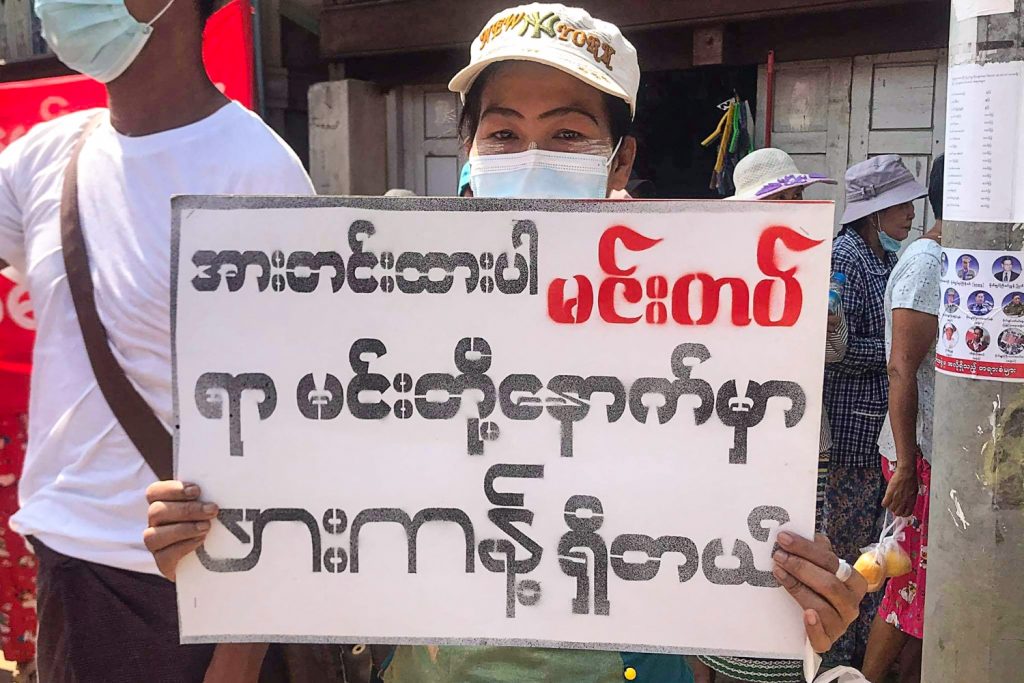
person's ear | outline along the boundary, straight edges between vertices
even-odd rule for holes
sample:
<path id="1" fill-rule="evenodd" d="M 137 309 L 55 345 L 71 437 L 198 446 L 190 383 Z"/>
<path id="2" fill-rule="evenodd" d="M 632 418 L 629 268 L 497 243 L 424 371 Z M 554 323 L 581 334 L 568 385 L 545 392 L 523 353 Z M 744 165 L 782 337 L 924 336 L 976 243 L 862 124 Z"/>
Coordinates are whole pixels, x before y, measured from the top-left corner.
<path id="1" fill-rule="evenodd" d="M 627 136 L 622 139 L 618 152 L 611 163 L 608 184 L 608 193 L 614 190 L 624 190 L 629 180 L 636 156 L 637 148 L 636 139 L 631 136 Z"/>

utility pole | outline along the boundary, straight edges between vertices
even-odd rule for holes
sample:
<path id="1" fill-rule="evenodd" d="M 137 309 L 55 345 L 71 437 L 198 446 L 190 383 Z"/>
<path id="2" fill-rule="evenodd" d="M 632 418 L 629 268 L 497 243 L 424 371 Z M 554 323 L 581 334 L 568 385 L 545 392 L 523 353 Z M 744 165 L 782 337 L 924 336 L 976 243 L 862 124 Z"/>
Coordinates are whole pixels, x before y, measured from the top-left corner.
<path id="1" fill-rule="evenodd" d="M 939 374 L 936 380 L 936 400 L 922 681 L 929 683 L 1005 683 L 1024 680 L 1024 384 Z M 1024 0 L 1014 0 L 1014 11 L 969 19 L 969 2 L 952 1 L 949 60 L 950 72 L 950 104 L 954 99 L 953 81 L 957 66 L 986 64 L 1012 70 L 1014 62 L 1024 62 Z M 1021 181 L 1009 184 L 1017 209 L 1001 217 L 1008 222 L 943 221 L 943 249 L 995 250 L 1020 257 L 1024 243 L 1024 226 L 1019 212 L 1024 208 L 1024 175 Z M 1013 147 L 1009 162 L 997 151 L 987 162 L 998 183 L 1023 164 L 1024 116 L 1011 109 L 1009 147 Z M 962 98 L 959 109 L 970 113 L 960 123 L 973 129 L 961 139 L 974 140 L 980 124 L 977 98 Z M 960 168 L 961 176 L 979 177 L 985 170 L 972 142 L 973 157 Z M 951 142 L 947 133 L 946 186 L 946 215 L 950 214 Z M 974 202 L 977 195 L 965 192 L 960 203 Z M 992 328 L 991 346 L 996 348 L 999 329 Z M 990 211 L 989 220 L 1001 220 L 996 211 Z M 1009 99 L 1009 90 L 999 96 Z M 1019 281 L 1024 291 L 1024 274 Z"/>

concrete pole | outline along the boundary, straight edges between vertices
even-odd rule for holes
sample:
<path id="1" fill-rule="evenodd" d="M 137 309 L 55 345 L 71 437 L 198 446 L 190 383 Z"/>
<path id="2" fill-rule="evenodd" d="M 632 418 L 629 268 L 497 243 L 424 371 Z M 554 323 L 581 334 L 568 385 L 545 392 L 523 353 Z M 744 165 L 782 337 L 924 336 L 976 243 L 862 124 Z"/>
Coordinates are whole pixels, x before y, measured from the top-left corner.
<path id="1" fill-rule="evenodd" d="M 1024 385 L 937 375 L 922 681 L 929 683 L 1005 683 L 1024 680 Z M 1024 61 L 1022 0 L 1016 0 L 1015 12 L 958 21 L 954 0 L 949 53 L 950 68 L 958 64 Z M 945 222 L 943 232 L 943 247 L 1020 252 L 1024 246 L 1024 224 Z M 1021 203 L 1024 187 L 1017 185 L 1016 196 Z M 1024 120 L 1019 121 L 1018 140 L 1024 133 Z"/>

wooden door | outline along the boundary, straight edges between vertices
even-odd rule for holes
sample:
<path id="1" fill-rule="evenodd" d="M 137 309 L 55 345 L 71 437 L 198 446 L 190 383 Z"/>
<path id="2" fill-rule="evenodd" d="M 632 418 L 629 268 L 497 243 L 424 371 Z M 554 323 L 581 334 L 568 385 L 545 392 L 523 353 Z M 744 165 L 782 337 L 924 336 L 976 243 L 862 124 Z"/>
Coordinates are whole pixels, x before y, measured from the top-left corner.
<path id="1" fill-rule="evenodd" d="M 430 86 L 406 86 L 398 89 L 388 98 L 389 122 L 388 156 L 389 160 L 389 185 L 409 189 L 422 196 L 456 196 L 458 189 L 458 182 L 463 156 L 457 130 L 458 118 L 461 111 L 461 101 L 457 94 L 449 92 L 444 85 Z"/>
<path id="2" fill-rule="evenodd" d="M 851 164 L 882 154 L 899 154 L 921 184 L 927 186 L 933 159 L 942 153 L 944 146 L 947 67 L 945 50 L 926 51 L 858 57 L 854 59 L 852 87 L 849 160 Z M 915 202 L 916 213 L 912 238 L 931 225 L 934 219 L 926 198 Z"/>
<path id="3" fill-rule="evenodd" d="M 837 59 L 776 64 L 771 146 L 785 150 L 793 157 L 801 171 L 825 174 L 840 181 L 846 168 L 848 156 L 852 59 Z M 766 66 L 762 66 L 759 71 L 756 125 L 756 145 L 764 147 L 767 80 Z M 838 214 L 842 212 L 841 182 L 839 186 L 817 185 L 808 189 L 806 196 L 813 199 L 830 199 L 836 201 Z"/>

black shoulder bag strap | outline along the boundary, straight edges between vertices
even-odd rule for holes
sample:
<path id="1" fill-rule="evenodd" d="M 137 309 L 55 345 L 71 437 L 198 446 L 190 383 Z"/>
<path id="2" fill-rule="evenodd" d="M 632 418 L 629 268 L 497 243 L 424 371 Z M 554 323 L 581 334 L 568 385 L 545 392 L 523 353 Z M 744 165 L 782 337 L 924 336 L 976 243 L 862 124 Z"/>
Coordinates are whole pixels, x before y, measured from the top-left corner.
<path id="1" fill-rule="evenodd" d="M 77 141 L 64 175 L 60 213 L 62 248 L 68 283 L 90 363 L 99 387 L 111 410 L 133 444 L 160 480 L 172 479 L 173 470 L 172 437 L 163 424 L 132 384 L 111 351 L 107 332 L 97 311 L 93 283 L 91 277 L 87 250 L 79 213 L 77 170 L 80 153 L 87 139 L 103 118 L 102 112 L 90 119 Z"/>

